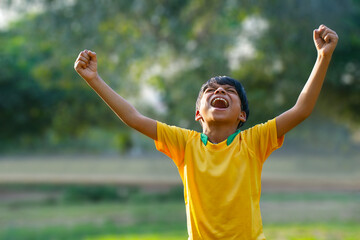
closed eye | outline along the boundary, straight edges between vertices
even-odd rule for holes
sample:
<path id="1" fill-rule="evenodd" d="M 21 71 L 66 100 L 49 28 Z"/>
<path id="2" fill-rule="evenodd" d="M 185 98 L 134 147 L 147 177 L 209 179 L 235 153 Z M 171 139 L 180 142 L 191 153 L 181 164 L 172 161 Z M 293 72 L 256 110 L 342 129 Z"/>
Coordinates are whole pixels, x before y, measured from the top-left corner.
<path id="1" fill-rule="evenodd" d="M 207 93 L 208 92 L 214 92 L 216 90 L 213 88 L 208 88 L 204 91 Z"/>
<path id="2" fill-rule="evenodd" d="M 231 88 L 227 89 L 226 90 L 226 91 L 232 93 L 237 94 L 237 91 L 235 89 Z"/>

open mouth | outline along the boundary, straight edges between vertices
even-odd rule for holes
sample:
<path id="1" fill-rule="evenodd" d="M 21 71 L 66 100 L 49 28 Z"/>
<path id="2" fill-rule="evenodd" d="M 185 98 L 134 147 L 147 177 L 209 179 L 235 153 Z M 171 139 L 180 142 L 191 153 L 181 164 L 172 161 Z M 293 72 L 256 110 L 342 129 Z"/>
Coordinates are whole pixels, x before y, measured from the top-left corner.
<path id="1" fill-rule="evenodd" d="M 226 99 L 219 97 L 214 98 L 211 102 L 211 106 L 217 108 L 227 108 L 229 105 L 228 101 Z"/>

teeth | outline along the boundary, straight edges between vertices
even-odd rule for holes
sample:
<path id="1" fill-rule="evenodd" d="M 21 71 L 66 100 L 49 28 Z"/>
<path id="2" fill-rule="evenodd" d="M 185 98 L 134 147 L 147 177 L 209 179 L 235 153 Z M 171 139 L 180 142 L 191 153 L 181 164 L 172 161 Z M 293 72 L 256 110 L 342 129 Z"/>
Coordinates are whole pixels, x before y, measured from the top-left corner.
<path id="1" fill-rule="evenodd" d="M 226 99 L 217 97 L 218 98 L 214 98 L 211 103 L 213 106 L 216 100 L 217 101 L 223 101 L 224 102 L 226 107 L 228 107 L 229 104 L 228 103 Z"/>

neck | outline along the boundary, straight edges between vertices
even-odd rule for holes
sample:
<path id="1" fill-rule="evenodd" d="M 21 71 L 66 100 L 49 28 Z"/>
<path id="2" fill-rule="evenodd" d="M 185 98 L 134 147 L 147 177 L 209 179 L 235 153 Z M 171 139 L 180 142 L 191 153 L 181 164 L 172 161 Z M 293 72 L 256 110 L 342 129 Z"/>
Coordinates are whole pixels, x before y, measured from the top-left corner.
<path id="1" fill-rule="evenodd" d="M 208 140 L 211 142 L 216 144 L 221 142 L 225 140 L 232 134 L 237 130 L 237 126 L 221 125 L 210 125 L 212 126 L 207 125 L 205 126 L 203 126 L 203 133 L 208 136 Z"/>

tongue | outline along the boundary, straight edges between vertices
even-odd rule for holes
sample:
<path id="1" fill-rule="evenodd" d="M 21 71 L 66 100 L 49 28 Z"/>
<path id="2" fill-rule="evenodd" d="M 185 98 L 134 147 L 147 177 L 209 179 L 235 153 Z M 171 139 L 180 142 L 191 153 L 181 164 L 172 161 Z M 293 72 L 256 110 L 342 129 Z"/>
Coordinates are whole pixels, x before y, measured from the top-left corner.
<path id="1" fill-rule="evenodd" d="M 220 100 L 215 100 L 212 104 L 213 107 L 218 108 L 226 108 L 227 107 L 225 102 Z"/>

